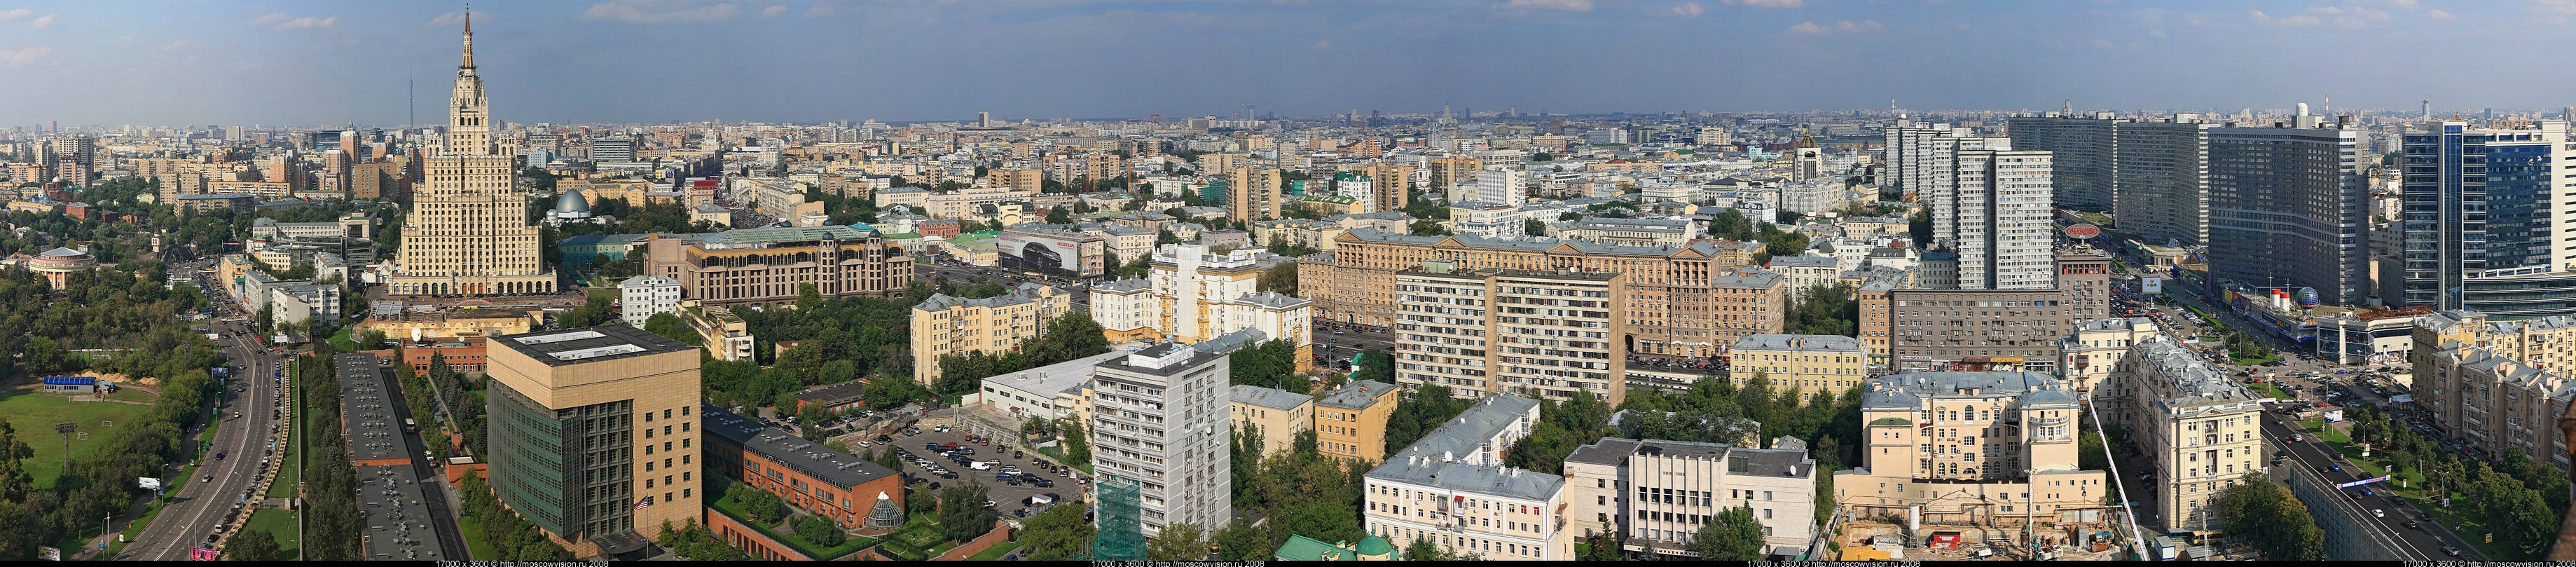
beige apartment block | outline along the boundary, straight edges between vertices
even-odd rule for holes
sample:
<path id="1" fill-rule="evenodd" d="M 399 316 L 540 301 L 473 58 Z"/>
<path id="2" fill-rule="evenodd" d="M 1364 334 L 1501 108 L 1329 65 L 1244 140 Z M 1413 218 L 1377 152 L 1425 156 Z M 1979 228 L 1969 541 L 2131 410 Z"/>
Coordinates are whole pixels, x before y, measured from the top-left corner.
<path id="1" fill-rule="evenodd" d="M 1023 343 L 1042 334 L 1048 322 L 1071 310 L 1071 296 L 1060 289 L 1033 283 L 1025 283 L 1011 293 L 982 299 L 966 299 L 936 293 L 913 307 L 908 323 L 915 379 L 929 385 L 939 377 L 938 359 L 942 356 L 980 351 L 995 354 L 1019 349 Z"/>
<path id="2" fill-rule="evenodd" d="M 1626 334 L 1612 340 L 1633 344 L 1635 353 L 1693 357 L 1712 356 L 1739 335 L 1782 332 L 1785 288 L 1768 272 L 1720 280 L 1736 267 L 1715 260 L 1720 250 L 1706 242 L 1671 248 L 1625 247 L 1562 238 L 1496 239 L 1473 236 L 1410 236 L 1358 227 L 1336 237 L 1334 250 L 1299 260 L 1300 294 L 1316 302 L 1319 317 L 1333 321 L 1383 327 L 1395 324 L 1397 313 L 1396 273 L 1436 260 L 1447 260 L 1460 270 L 1494 268 L 1554 272 L 1619 273 L 1627 291 Z"/>
<path id="3" fill-rule="evenodd" d="M 1314 428 L 1317 433 L 1319 454 L 1347 461 L 1376 462 L 1384 455 L 1386 426 L 1396 405 L 1399 387 L 1385 382 L 1363 380 L 1349 383 L 1316 399 Z"/>
<path id="4" fill-rule="evenodd" d="M 2530 456 L 2554 455 L 2543 461 L 2563 469 L 2570 467 L 2565 437 L 2554 432 L 2576 391 L 2567 378 L 2576 359 L 2576 317 L 2557 316 L 2525 320 L 2491 320 L 2486 313 L 2450 309 L 2422 316 L 2415 327 L 2412 354 L 2416 404 L 2433 412 L 2433 425 L 2444 437 L 2467 444 L 2470 451 L 2492 459 L 2510 448 L 2519 448 Z"/>
<path id="5" fill-rule="evenodd" d="M 1229 417 L 1237 434 L 1252 434 L 1258 441 L 1257 453 L 1266 456 L 1293 449 L 1298 433 L 1311 430 L 1315 421 L 1316 406 L 1314 397 L 1306 394 L 1236 383 L 1230 390 Z"/>
<path id="6" fill-rule="evenodd" d="M 1102 282 L 1091 287 L 1088 308 L 1112 341 L 1141 340 L 1204 341 L 1248 328 L 1258 330 L 1269 340 L 1286 340 L 1298 345 L 1298 370 L 1310 367 L 1313 347 L 1311 300 L 1258 290 L 1264 252 L 1257 248 L 1233 250 L 1222 254 L 1211 253 L 1206 246 L 1194 244 L 1161 245 L 1149 258 L 1151 268 L 1146 278 Z"/>
<path id="7" fill-rule="evenodd" d="M 662 275 L 681 282 L 685 296 L 714 306 L 793 304 L 806 284 L 814 286 L 823 297 L 888 297 L 899 293 L 912 281 L 913 261 L 903 249 L 885 241 L 879 233 L 841 226 L 733 229 L 702 240 L 657 234 L 646 241 L 645 273 Z"/>
<path id="8" fill-rule="evenodd" d="M 424 180 L 413 196 L 413 207 L 404 220 L 397 274 L 389 279 L 390 292 L 397 295 L 550 294 L 558 289 L 558 276 L 542 261 L 539 226 L 528 222 L 527 195 L 517 187 L 516 146 L 495 136 L 489 105 L 473 59 L 470 25 L 464 37 L 464 52 L 452 93 L 450 118 L 442 143 L 425 146 Z"/>
<path id="9" fill-rule="evenodd" d="M 578 556 L 622 553 L 641 548 L 666 522 L 674 526 L 704 514 L 702 447 L 697 446 L 701 381 L 697 348 L 620 323 L 597 327 L 493 337 L 487 350 L 487 376 L 491 379 L 488 477 L 499 500 Z"/>
<path id="10" fill-rule="evenodd" d="M 2056 377 L 2043 373 L 2023 371 L 1905 372 L 1869 379 L 1861 407 L 1865 439 L 1861 467 L 1834 473 L 1834 503 L 1841 509 L 1867 517 L 1907 518 L 1918 511 L 1925 525 L 2019 525 L 2029 522 L 2066 522 L 2097 518 L 2111 489 L 2106 472 L 2077 468 L 2077 400 Z"/>
<path id="11" fill-rule="evenodd" d="M 1603 533 L 1624 534 L 1625 551 L 1654 554 L 1659 559 L 1699 559 L 1696 542 L 1700 529 L 1726 510 L 1749 507 L 1762 528 L 1765 555 L 1797 556 L 1805 552 L 1817 532 L 1815 510 L 1821 503 L 1816 494 L 1816 465 L 1802 440 L 1783 436 L 1769 449 L 1697 442 L 1609 438 L 1577 449 L 1565 459 L 1569 532 L 1579 526 L 1585 537 Z"/>
<path id="12" fill-rule="evenodd" d="M 1772 388 L 1797 391 L 1801 399 L 1812 399 L 1817 393 L 1829 391 L 1839 395 L 1855 387 L 1868 377 L 1867 356 L 1859 338 L 1836 335 L 1755 334 L 1738 338 L 1726 356 L 1729 380 L 1739 386 L 1747 385 L 1755 376 L 1766 376 Z"/>
<path id="13" fill-rule="evenodd" d="M 1574 534 L 1580 527 L 1568 524 L 1565 477 L 1501 465 L 1510 446 L 1528 435 L 1529 426 L 1539 419 L 1539 401 L 1510 395 L 1486 397 L 1365 474 L 1364 530 L 1390 541 L 1411 542 L 1422 538 L 1454 555 L 1479 555 L 1488 560 L 1572 561 Z"/>
<path id="14" fill-rule="evenodd" d="M 1284 182 L 1280 169 L 1246 168 L 1232 169 L 1214 180 L 1223 182 L 1227 197 L 1226 208 L 1229 219 L 1245 222 L 1279 218 L 1287 198 L 1284 192 Z"/>
<path id="15" fill-rule="evenodd" d="M 2028 370 L 2054 373 L 2060 356 L 2059 341 L 2070 334 L 2075 310 L 2061 290 L 1929 290 L 1901 289 L 1892 291 L 1889 301 L 1892 349 L 1897 370 Z"/>
<path id="16" fill-rule="evenodd" d="M 1618 339 L 1626 335 L 1626 286 L 1617 273 L 1561 273 L 1497 269 L 1459 270 L 1449 262 L 1434 261 L 1397 274 L 1400 316 L 1395 325 L 1397 381 L 1410 387 L 1426 383 L 1444 384 L 1461 399 L 1506 394 L 1561 400 L 1587 394 L 1614 407 L 1624 400 L 1626 352 Z"/>
<path id="17" fill-rule="evenodd" d="M 2263 408 L 2253 393 L 2190 349 L 2165 336 L 2152 336 L 2130 347 L 2129 372 L 2115 374 L 2105 391 L 2097 394 L 2095 406 L 2125 426 L 2134 445 L 2152 463 L 2123 463 L 2123 468 L 2149 468 L 2157 474 L 2155 490 L 2163 520 L 2158 531 L 2207 533 L 2216 531 L 2214 503 L 2219 493 L 2239 482 L 2246 474 L 2260 471 L 2263 449 L 2258 422 Z"/>

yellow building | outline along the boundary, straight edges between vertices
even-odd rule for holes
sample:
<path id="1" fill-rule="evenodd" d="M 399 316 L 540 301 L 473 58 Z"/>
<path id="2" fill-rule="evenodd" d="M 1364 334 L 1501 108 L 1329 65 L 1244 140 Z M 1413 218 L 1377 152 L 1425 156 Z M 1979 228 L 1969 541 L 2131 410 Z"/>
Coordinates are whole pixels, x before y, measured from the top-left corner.
<path id="1" fill-rule="evenodd" d="M 464 51 L 452 94 L 450 120 L 441 143 L 425 148 L 424 181 L 414 196 L 405 224 L 397 272 L 388 282 L 392 295 L 552 294 L 558 289 L 558 276 L 541 258 L 540 227 L 527 221 L 527 193 L 518 190 L 515 164 L 520 157 L 515 144 L 494 135 L 500 125 L 491 123 L 491 111 L 473 60 L 470 23 L 464 33 Z"/>
<path id="2" fill-rule="evenodd" d="M 489 479 L 497 499 L 579 557 L 625 554 L 643 548 L 662 525 L 676 525 L 704 515 L 701 449 L 697 446 L 701 384 L 696 348 L 621 323 L 588 328 L 494 337 L 488 350 Z"/>
<path id="3" fill-rule="evenodd" d="M 1918 512 L 1926 525 L 2020 526 L 2026 521 L 2055 522 L 2082 521 L 2088 513 L 2100 513 L 2111 490 L 2105 471 L 2078 469 L 2076 419 L 2081 407 L 2058 379 L 2048 374 L 2022 371 L 1906 372 L 1868 379 L 1861 408 L 1865 439 L 1862 467 L 1833 474 L 1835 505 L 1867 517 L 1907 517 Z"/>
<path id="4" fill-rule="evenodd" d="M 1391 384 L 1375 381 L 1354 381 L 1315 400 L 1314 427 L 1318 441 L 1318 451 L 1323 456 L 1352 461 L 1377 462 L 1384 456 L 1386 426 L 1397 402 L 1397 388 Z"/>
<path id="5" fill-rule="evenodd" d="M 1217 179 L 1223 182 L 1227 199 L 1226 205 L 1229 219 L 1246 222 L 1280 217 L 1285 197 L 1283 193 L 1284 183 L 1279 169 L 1239 168 L 1227 172 Z"/>
<path id="6" fill-rule="evenodd" d="M 1754 334 L 1738 338 L 1726 356 L 1730 381 L 1739 386 L 1747 385 L 1755 376 L 1765 376 L 1773 389 L 1798 391 L 1800 399 L 1810 399 L 1820 392 L 1828 391 L 1840 395 L 1867 378 L 1867 356 L 1859 338 L 1835 335 Z"/>
<path id="7" fill-rule="evenodd" d="M 1238 384 L 1230 387 L 1229 417 L 1236 432 L 1252 432 L 1259 441 L 1258 453 L 1265 456 L 1293 449 L 1296 436 L 1313 428 L 1316 417 L 1315 397 L 1304 394 L 1257 386 Z"/>
<path id="8" fill-rule="evenodd" d="M 980 299 L 965 299 L 937 293 L 914 306 L 909 322 L 909 333 L 916 380 L 928 385 L 938 378 L 940 356 L 980 351 L 995 354 L 1019 349 L 1024 342 L 1040 335 L 1048 323 L 1071 308 L 1071 296 L 1057 288 L 1026 282 L 1010 294 Z"/>
<path id="9" fill-rule="evenodd" d="M 541 315 L 505 309 L 450 309 L 439 311 L 411 313 L 375 313 L 355 327 L 359 331 L 373 330 L 384 333 L 386 337 L 399 339 L 406 337 L 428 340 L 491 336 L 524 333 L 534 330 Z"/>
<path id="10" fill-rule="evenodd" d="M 796 301 L 805 285 L 813 285 L 824 298 L 851 296 L 888 297 L 897 294 L 912 281 L 913 261 L 903 249 L 888 242 L 877 232 L 860 230 L 845 226 L 732 229 L 702 240 L 658 234 L 646 241 L 645 273 L 673 278 L 681 283 L 685 296 L 711 305 L 786 304 Z"/>
<path id="11" fill-rule="evenodd" d="M 702 306 L 697 300 L 683 300 L 679 309 L 684 323 L 700 336 L 702 345 L 718 360 L 735 361 L 753 360 L 756 355 L 754 334 L 748 331 L 747 323 L 728 308 L 717 306 Z"/>

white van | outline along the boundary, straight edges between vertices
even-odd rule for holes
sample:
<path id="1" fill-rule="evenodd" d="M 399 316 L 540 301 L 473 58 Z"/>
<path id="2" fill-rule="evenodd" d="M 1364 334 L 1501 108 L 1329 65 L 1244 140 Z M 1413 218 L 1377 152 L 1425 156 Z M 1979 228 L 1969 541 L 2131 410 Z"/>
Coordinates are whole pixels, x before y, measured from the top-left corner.
<path id="1" fill-rule="evenodd" d="M 989 470 L 993 468 L 993 464 L 988 461 L 975 461 L 970 465 L 973 470 Z"/>

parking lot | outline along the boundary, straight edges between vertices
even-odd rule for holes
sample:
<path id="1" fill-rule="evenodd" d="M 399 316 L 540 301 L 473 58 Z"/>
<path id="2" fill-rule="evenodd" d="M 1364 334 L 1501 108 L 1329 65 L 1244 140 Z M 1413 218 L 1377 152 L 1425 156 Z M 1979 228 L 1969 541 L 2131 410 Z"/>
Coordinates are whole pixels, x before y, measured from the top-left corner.
<path id="1" fill-rule="evenodd" d="M 1016 518 L 1012 512 L 1028 507 L 1021 504 L 1023 499 L 1042 494 L 1058 494 L 1059 504 L 1066 500 L 1088 501 L 1088 485 L 1063 474 L 1040 469 L 1037 464 L 1048 462 L 1043 455 L 1025 450 L 1020 458 L 1014 458 L 1010 449 L 995 449 L 993 442 L 973 443 L 967 440 L 968 435 L 960 430 L 941 433 L 930 427 L 923 427 L 917 435 L 892 434 L 893 445 L 912 455 L 923 458 L 958 475 L 957 479 L 945 479 L 907 458 L 903 471 L 907 477 L 915 477 L 938 483 L 942 489 L 963 482 L 979 482 L 987 486 L 998 511 L 1006 518 Z M 969 456 L 975 461 L 1000 461 L 989 470 L 976 470 L 925 449 L 925 443 L 955 443 L 974 452 Z M 995 473 L 1006 466 L 1016 466 L 1022 472 L 1053 483 L 1054 487 L 1040 487 L 1030 483 L 1015 485 L 995 480 Z M 870 438 L 868 447 L 861 447 L 854 441 L 849 447 L 854 451 L 877 450 L 882 444 Z M 1032 516 L 1044 506 L 1027 510 Z"/>

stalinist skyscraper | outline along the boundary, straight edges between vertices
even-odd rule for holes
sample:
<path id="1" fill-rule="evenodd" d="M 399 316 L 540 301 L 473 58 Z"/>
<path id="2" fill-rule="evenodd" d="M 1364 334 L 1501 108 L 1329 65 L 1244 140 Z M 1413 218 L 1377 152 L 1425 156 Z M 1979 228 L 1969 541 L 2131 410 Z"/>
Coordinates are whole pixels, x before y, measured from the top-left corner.
<path id="1" fill-rule="evenodd" d="M 527 222 L 527 198 L 516 186 L 516 148 L 495 138 L 488 105 L 475 67 L 469 14 L 463 37 L 463 58 L 457 73 L 444 143 L 426 148 L 424 167 L 427 183 L 415 193 L 413 207 L 402 227 L 398 274 L 391 278 L 392 293 L 399 295 L 461 294 L 468 295 L 552 293 L 557 290 L 557 277 L 542 261 L 539 228 Z"/>

